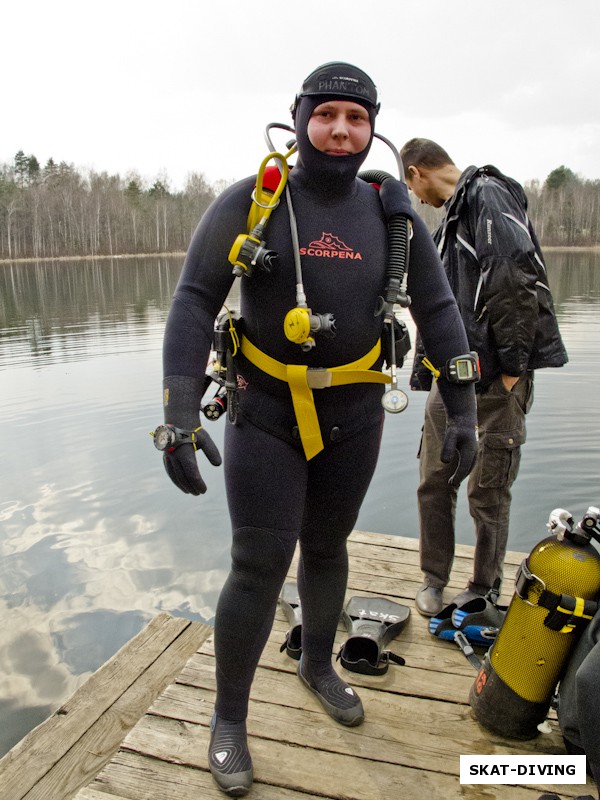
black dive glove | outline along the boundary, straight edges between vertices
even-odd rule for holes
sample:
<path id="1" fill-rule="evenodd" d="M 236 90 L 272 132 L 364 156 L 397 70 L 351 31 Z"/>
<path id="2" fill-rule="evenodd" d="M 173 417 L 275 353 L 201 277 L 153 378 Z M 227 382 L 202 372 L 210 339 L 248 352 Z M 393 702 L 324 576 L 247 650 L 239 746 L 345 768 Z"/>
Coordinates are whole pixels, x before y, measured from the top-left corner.
<path id="1" fill-rule="evenodd" d="M 449 484 L 456 488 L 465 479 L 474 467 L 478 448 L 477 419 L 477 409 L 474 389 L 473 385 L 457 385 L 451 384 L 442 379 L 438 383 L 438 387 L 446 408 L 447 416 L 447 427 L 440 458 L 443 463 L 450 463 L 458 453 L 458 463 L 455 471 L 449 480 Z"/>
<path id="2" fill-rule="evenodd" d="M 189 440 L 163 451 L 163 461 L 168 475 L 175 485 L 185 493 L 194 495 L 205 494 L 207 487 L 198 468 L 196 450 L 202 450 L 212 465 L 218 466 L 223 462 L 218 449 L 207 432 L 199 424 L 200 404 L 205 388 L 205 380 L 184 376 L 169 376 L 163 380 L 163 402 L 165 423 L 186 432 L 193 431 L 193 443 Z"/>

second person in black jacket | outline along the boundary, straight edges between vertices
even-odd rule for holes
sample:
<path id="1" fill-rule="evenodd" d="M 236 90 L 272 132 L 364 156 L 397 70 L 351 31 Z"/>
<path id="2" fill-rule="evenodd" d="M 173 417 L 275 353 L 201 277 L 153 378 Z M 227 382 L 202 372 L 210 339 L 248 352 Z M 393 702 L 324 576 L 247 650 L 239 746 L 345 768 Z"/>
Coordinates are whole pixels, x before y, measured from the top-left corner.
<path id="1" fill-rule="evenodd" d="M 533 401 L 533 370 L 543 367 L 560 367 L 568 361 L 558 327 L 541 250 L 527 213 L 527 199 L 521 186 L 492 166 L 469 167 L 461 173 L 445 150 L 432 140 L 417 138 L 406 143 L 401 151 L 407 184 L 421 202 L 446 211 L 434 238 L 467 331 L 470 348 L 480 355 L 481 378 L 476 387 L 478 411 L 479 444 L 476 464 L 468 479 L 469 509 L 477 530 L 473 577 L 454 601 L 458 606 L 500 584 L 508 538 L 511 489 L 520 467 L 520 448 L 526 437 L 525 417 Z M 453 561 L 455 542 L 454 529 L 457 489 L 448 482 L 448 467 L 439 459 L 447 419 L 436 382 L 422 364 L 424 349 L 418 341 L 411 386 L 415 389 L 431 389 L 426 406 L 420 454 L 420 483 L 418 491 L 421 566 L 425 581 L 415 597 L 419 613 L 432 617 L 444 608 L 443 589 L 447 585 Z"/>

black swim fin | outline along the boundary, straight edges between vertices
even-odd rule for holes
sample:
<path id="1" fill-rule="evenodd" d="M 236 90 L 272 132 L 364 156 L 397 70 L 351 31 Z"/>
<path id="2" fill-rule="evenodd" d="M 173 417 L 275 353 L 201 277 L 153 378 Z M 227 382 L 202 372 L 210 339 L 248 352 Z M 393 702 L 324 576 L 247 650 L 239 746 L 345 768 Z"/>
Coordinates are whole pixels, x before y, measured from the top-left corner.
<path id="1" fill-rule="evenodd" d="M 369 675 L 382 675 L 387 672 L 390 661 L 403 665 L 405 660 L 385 648 L 403 629 L 410 615 L 409 607 L 381 597 L 354 597 L 350 598 L 342 615 L 350 636 L 343 644 L 337 656 L 346 670 Z"/>
<path id="2" fill-rule="evenodd" d="M 287 655 L 296 660 L 300 659 L 302 651 L 301 644 L 302 617 L 300 601 L 296 583 L 285 583 L 280 594 L 279 601 L 290 627 L 286 634 L 285 640 L 280 648 L 280 652 L 287 651 Z"/>

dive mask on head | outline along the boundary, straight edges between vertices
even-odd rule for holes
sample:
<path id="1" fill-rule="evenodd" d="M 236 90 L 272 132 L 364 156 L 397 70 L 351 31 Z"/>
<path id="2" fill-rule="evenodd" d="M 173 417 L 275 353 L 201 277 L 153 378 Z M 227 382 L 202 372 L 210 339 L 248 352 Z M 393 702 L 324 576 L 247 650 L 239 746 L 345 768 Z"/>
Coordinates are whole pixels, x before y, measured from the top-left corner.
<path id="1" fill-rule="evenodd" d="M 315 69 L 304 81 L 300 91 L 297 95 L 291 108 L 291 113 L 294 118 L 300 98 L 305 97 L 333 96 L 337 99 L 345 99 L 357 102 L 368 107 L 376 114 L 379 110 L 379 104 L 377 98 L 377 89 L 373 81 L 364 71 L 353 65 L 343 62 L 328 62 Z"/>

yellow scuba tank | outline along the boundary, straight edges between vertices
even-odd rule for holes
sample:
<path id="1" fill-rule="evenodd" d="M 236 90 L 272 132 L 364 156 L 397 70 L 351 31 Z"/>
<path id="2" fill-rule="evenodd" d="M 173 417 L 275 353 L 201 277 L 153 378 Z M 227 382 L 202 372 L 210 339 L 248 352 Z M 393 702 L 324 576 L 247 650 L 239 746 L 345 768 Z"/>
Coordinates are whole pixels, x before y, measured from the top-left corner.
<path id="1" fill-rule="evenodd" d="M 600 589 L 600 555 L 591 542 L 592 537 L 600 542 L 600 510 L 591 506 L 576 527 L 569 512 L 559 509 L 552 512 L 548 526 L 555 534 L 538 543 L 521 565 L 515 583 L 515 592 L 497 638 L 486 656 L 469 696 L 469 702 L 478 721 L 489 730 L 511 738 L 532 739 L 539 733 L 538 726 L 546 718 L 554 692 L 570 653 L 583 628 L 595 613 Z"/>

